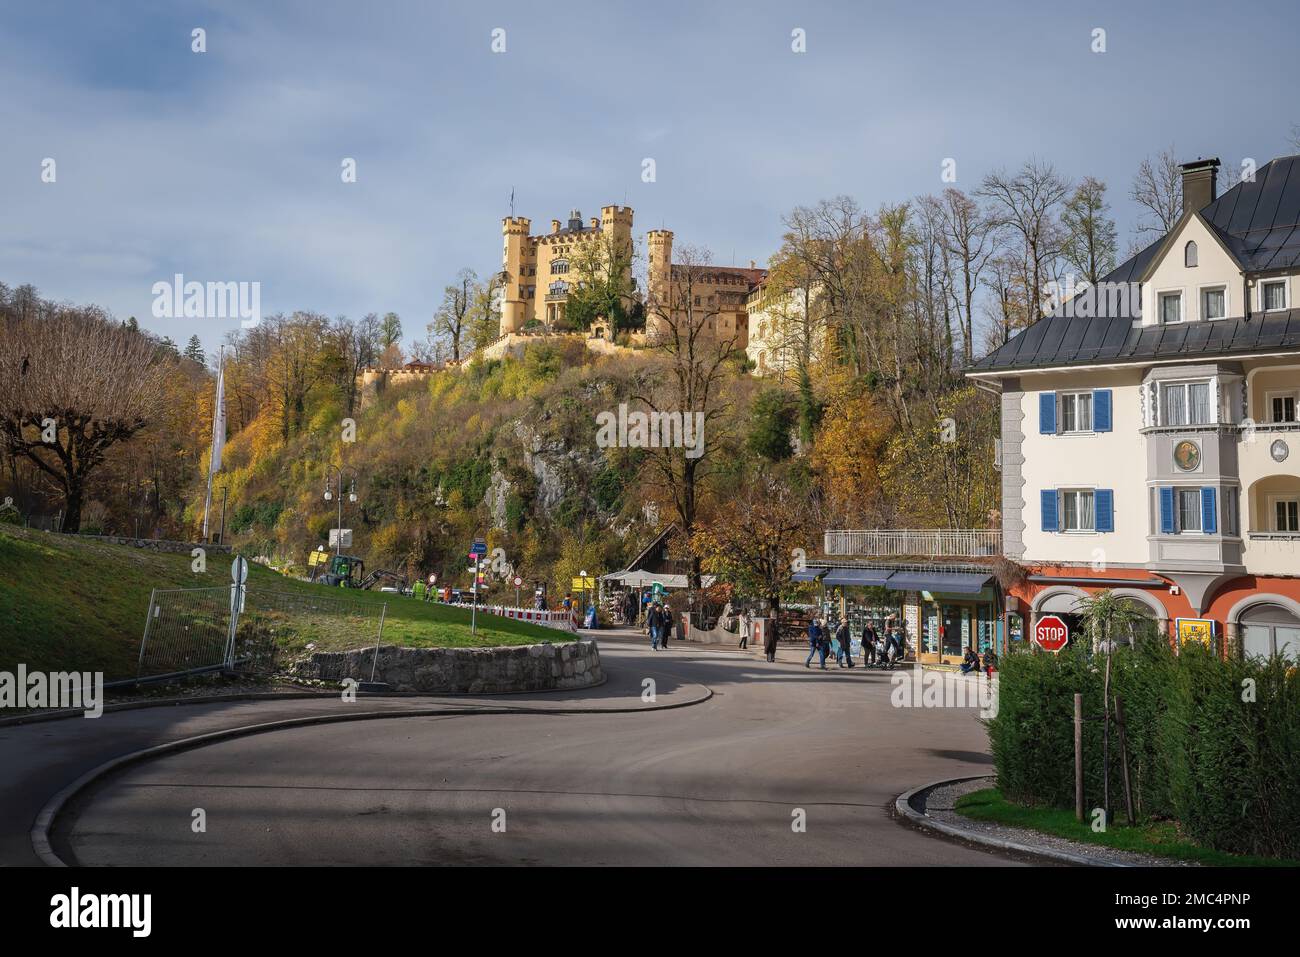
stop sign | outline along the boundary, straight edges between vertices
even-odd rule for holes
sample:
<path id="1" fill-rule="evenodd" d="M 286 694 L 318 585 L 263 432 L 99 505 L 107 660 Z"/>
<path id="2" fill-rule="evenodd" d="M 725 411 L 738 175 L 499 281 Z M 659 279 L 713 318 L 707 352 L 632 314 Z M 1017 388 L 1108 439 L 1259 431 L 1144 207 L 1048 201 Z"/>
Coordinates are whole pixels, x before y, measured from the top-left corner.
<path id="1" fill-rule="evenodd" d="M 1040 617 L 1034 626 L 1033 640 L 1044 650 L 1052 652 L 1058 652 L 1067 644 L 1069 637 L 1069 629 L 1065 622 L 1057 616 L 1048 614 Z"/>

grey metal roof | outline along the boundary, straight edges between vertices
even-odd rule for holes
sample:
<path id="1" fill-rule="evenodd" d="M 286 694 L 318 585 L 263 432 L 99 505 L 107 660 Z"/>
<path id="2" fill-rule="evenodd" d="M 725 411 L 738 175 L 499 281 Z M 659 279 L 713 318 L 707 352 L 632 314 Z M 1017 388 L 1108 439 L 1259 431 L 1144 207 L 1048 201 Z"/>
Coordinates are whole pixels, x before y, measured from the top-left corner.
<path id="1" fill-rule="evenodd" d="M 1252 317 L 1136 328 L 1137 313 L 1132 309 L 1114 308 L 1116 315 L 1108 315 L 1103 301 L 1090 317 L 1060 315 L 1063 309 L 1038 321 L 966 370 L 971 373 L 1102 363 L 1126 363 L 1181 356 L 1212 358 L 1264 351 L 1300 349 L 1300 310 L 1263 314 Z M 1247 272 L 1300 268 L 1300 155 L 1273 159 L 1257 171 L 1253 181 L 1238 184 L 1199 211 Z M 1101 287 L 1138 281 L 1162 247 L 1164 236 L 1103 277 Z"/>
<path id="2" fill-rule="evenodd" d="M 1247 272 L 1296 268 L 1300 264 L 1300 156 L 1275 158 L 1257 171 L 1253 181 L 1239 183 L 1200 211 Z"/>
<path id="3" fill-rule="evenodd" d="M 1163 358 L 1215 358 L 1259 352 L 1300 350 L 1300 308 L 1244 318 L 1137 327 L 1127 318 L 1044 317 L 968 370 L 975 373 L 1006 370 L 1060 367 L 1074 365 L 1139 362 Z"/>

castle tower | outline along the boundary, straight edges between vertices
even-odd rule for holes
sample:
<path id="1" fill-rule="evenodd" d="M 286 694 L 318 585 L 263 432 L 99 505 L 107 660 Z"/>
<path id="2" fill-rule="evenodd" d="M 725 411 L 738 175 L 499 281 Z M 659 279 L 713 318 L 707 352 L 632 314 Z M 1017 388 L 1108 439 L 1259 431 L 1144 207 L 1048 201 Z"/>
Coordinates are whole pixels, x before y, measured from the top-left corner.
<path id="1" fill-rule="evenodd" d="M 523 217 L 503 218 L 504 249 L 503 254 L 503 270 L 500 277 L 502 293 L 501 300 L 501 334 L 516 333 L 527 322 L 526 309 L 524 266 L 529 240 L 530 219 Z"/>
<path id="2" fill-rule="evenodd" d="M 673 234 L 671 230 L 650 230 L 647 234 L 647 299 L 646 303 L 647 337 L 654 339 L 663 326 L 663 312 L 669 308 L 671 300 L 671 269 Z"/>

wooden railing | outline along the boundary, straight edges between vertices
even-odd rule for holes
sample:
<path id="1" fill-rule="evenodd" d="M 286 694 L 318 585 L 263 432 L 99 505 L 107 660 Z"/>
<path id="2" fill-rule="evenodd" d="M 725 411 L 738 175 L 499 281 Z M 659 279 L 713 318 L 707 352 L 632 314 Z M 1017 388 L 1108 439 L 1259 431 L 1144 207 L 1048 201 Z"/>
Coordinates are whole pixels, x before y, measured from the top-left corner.
<path id="1" fill-rule="evenodd" d="M 1002 550 L 1002 532 L 995 529 L 972 529 L 888 530 L 875 529 L 871 530 L 826 530 L 824 534 L 824 553 L 829 556 L 960 558 L 998 556 Z"/>

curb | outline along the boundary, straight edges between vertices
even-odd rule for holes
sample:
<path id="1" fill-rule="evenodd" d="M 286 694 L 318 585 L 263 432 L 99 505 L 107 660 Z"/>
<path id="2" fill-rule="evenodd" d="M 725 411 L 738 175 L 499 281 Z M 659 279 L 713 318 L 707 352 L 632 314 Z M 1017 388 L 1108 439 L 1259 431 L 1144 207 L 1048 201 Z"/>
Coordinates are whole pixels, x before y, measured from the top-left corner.
<path id="1" fill-rule="evenodd" d="M 122 755 L 92 769 L 61 790 L 41 808 L 29 833 L 34 851 L 46 866 L 57 867 L 70 866 L 53 851 L 50 834 L 58 815 L 76 794 L 101 778 L 127 766 L 163 756 L 241 737 L 281 730 L 340 722 L 418 717 L 530 714 L 539 715 L 619 714 L 669 710 L 697 705 L 710 700 L 715 692 L 706 685 L 701 685 L 705 691 L 703 695 L 686 701 L 635 708 L 526 708 L 513 706 L 466 708 L 425 708 L 406 711 L 386 711 L 308 716 L 229 728 L 181 739 Z"/>
<path id="2" fill-rule="evenodd" d="M 336 690 L 323 691 L 275 692 L 251 692 L 133 701 L 104 706 L 103 714 L 150 708 L 256 700 L 289 700 L 313 698 L 335 698 L 340 693 Z M 609 681 L 607 676 L 600 681 L 577 689 L 550 689 L 480 693 L 462 692 L 369 692 L 357 691 L 358 698 L 451 697 L 490 697 L 529 694 L 545 694 L 561 691 L 578 691 L 601 687 Z M 84 717 L 83 709 L 59 709 L 50 711 L 40 711 L 0 719 L 0 728 L 35 723 Z"/>
<path id="3" fill-rule="evenodd" d="M 935 831 L 964 841 L 1078 866 L 1093 867 L 1128 867 L 1132 865 L 1094 859 L 1064 851 L 1027 845 L 1014 841 L 964 829 L 957 826 L 936 820 L 924 812 L 916 810 L 911 804 L 912 799 L 939 787 L 975 780 L 982 780 L 991 777 L 986 774 L 965 776 L 937 781 L 914 788 L 898 796 L 895 801 L 895 813 L 913 826 L 925 830 Z"/>

